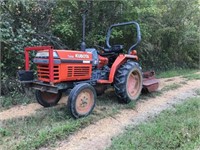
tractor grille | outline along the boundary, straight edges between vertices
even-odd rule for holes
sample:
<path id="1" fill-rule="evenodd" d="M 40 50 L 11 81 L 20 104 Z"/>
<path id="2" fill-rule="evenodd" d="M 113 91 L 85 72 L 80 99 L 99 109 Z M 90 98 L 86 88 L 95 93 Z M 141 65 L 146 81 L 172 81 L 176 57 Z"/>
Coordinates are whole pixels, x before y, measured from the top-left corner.
<path id="1" fill-rule="evenodd" d="M 44 81 L 49 82 L 50 78 L 50 74 L 48 65 L 37 65 L 37 71 L 38 79 Z M 53 71 L 54 75 L 54 82 L 57 80 L 59 80 L 59 66 L 54 65 Z"/>
<path id="2" fill-rule="evenodd" d="M 75 77 L 85 77 L 89 75 L 90 75 L 90 66 L 67 66 L 67 70 L 68 70 L 67 76 L 68 78 Z"/>

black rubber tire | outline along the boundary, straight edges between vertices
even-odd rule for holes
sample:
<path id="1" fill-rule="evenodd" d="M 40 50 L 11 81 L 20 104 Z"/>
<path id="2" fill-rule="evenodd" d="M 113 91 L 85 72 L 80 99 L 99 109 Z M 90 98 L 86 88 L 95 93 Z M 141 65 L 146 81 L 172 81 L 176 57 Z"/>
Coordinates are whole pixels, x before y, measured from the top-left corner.
<path id="1" fill-rule="evenodd" d="M 52 102 L 48 102 L 48 100 L 43 97 L 43 94 L 48 94 L 52 95 L 54 93 L 45 92 L 39 91 L 41 90 L 36 90 L 36 92 L 35 93 L 37 102 L 44 107 L 49 107 L 57 105 L 57 104 L 61 98 L 62 97 L 62 93 L 60 92 L 58 92 L 55 96 L 53 100 L 50 101 Z"/>
<path id="2" fill-rule="evenodd" d="M 105 94 L 104 93 L 107 88 L 107 86 L 102 84 L 98 84 L 100 85 L 97 85 L 94 87 L 96 91 L 97 95 L 98 96 L 103 95 L 101 94 Z"/>
<path id="3" fill-rule="evenodd" d="M 114 83 L 114 87 L 116 95 L 119 97 L 119 102 L 125 103 L 129 103 L 129 102 L 137 100 L 141 92 L 142 88 L 142 73 L 138 63 L 132 61 L 128 61 L 122 65 L 117 71 L 115 75 Z M 127 86 L 128 82 L 128 79 L 132 72 L 138 73 L 139 79 L 138 90 L 136 91 L 136 95 L 131 97 L 130 93 L 129 95 L 128 92 Z"/>
<path id="4" fill-rule="evenodd" d="M 94 87 L 87 83 L 83 83 L 76 85 L 71 91 L 68 98 L 68 102 L 67 105 L 69 110 L 71 114 L 74 118 L 79 118 L 88 116 L 93 110 L 95 106 L 96 102 L 96 96 L 97 98 L 96 92 L 94 88 Z M 80 113 L 76 107 L 76 104 L 78 100 L 77 99 L 79 95 L 82 91 L 86 90 L 86 89 L 90 91 L 91 91 L 93 99 L 92 102 L 91 106 L 88 111 L 84 113 Z"/>

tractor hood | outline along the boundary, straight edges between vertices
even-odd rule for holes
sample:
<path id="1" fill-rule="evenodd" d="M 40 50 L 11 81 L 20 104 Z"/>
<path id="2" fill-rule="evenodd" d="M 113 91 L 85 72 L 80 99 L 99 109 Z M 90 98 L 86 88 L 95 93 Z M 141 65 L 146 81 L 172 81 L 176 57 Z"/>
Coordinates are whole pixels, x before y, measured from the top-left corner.
<path id="1" fill-rule="evenodd" d="M 77 51 L 69 50 L 53 50 L 53 52 L 54 64 L 67 63 L 82 63 L 87 64 L 88 62 L 88 64 L 92 63 L 92 53 L 90 52 Z M 39 64 L 48 64 L 49 62 L 49 58 L 48 60 L 49 55 L 48 51 L 44 51 L 45 50 L 41 51 L 38 51 L 34 59 L 34 63 Z"/>

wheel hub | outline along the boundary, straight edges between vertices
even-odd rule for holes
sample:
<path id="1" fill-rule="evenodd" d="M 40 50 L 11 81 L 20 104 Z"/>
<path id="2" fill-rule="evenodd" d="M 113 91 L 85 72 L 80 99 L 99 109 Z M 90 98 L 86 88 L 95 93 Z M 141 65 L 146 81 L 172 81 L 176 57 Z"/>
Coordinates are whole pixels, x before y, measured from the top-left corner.
<path id="1" fill-rule="evenodd" d="M 87 98 L 84 96 L 81 100 L 82 103 L 81 104 L 80 103 L 81 107 L 85 107 L 88 103 L 88 98 Z"/>
<path id="2" fill-rule="evenodd" d="M 133 72 L 129 75 L 128 79 L 127 88 L 128 94 L 132 97 L 136 96 L 137 95 L 140 88 L 139 83 L 141 82 L 140 79 L 139 74 L 137 72 Z"/>
<path id="3" fill-rule="evenodd" d="M 93 102 L 94 102 L 94 98 L 93 93 L 89 90 L 85 89 L 87 90 L 83 90 L 77 97 L 76 107 L 77 111 L 81 114 L 84 114 L 88 112 L 92 106 Z"/>

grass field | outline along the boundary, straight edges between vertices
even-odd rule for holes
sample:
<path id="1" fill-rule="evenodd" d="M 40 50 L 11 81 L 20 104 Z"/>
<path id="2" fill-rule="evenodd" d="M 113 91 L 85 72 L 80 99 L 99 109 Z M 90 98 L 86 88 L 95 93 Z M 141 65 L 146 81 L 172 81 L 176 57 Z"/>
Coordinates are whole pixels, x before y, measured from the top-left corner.
<path id="1" fill-rule="evenodd" d="M 77 120 L 72 118 L 67 109 L 65 105 L 62 105 L 55 107 L 39 109 L 34 115 L 23 118 L 16 118 L 9 120 L 2 121 L 0 125 L 0 148 L 1 146 L 5 149 L 20 149 L 27 150 L 36 149 L 43 146 L 49 145 L 53 145 L 57 141 L 65 138 L 78 130 L 103 118 L 114 115 L 121 110 L 126 109 L 134 109 L 136 103 L 132 102 L 126 105 L 119 104 L 115 95 L 114 91 L 106 93 L 98 98 L 96 108 L 93 113 L 89 116 L 85 118 L 79 119 Z"/>
<path id="2" fill-rule="evenodd" d="M 142 124 L 136 127 L 130 127 L 120 136 L 113 139 L 112 146 L 106 150 L 135 150 L 133 149 L 141 150 L 145 150 L 143 149 L 149 150 L 158 149 L 162 150 L 173 149 L 187 150 L 197 148 L 200 144 L 200 106 L 200 97 L 190 99 L 186 102 L 180 105 L 175 106 L 175 108 L 162 112 L 157 118 L 148 122 Z"/>
<path id="3" fill-rule="evenodd" d="M 71 117 L 67 110 L 66 105 L 61 105 L 56 107 L 39 109 L 35 114 L 24 118 L 16 118 L 9 120 L 7 120 L 0 122 L 0 148 L 12 150 L 13 149 L 21 149 L 27 150 L 36 149 L 40 147 L 47 146 L 47 145 L 54 146 L 55 142 L 63 139 L 67 137 L 77 131 L 103 118 L 114 115 L 124 109 L 134 109 L 136 104 L 134 101 L 128 104 L 124 105 L 117 102 L 118 101 L 114 91 L 112 91 L 98 97 L 97 104 L 95 109 L 91 115 L 85 118 L 76 120 Z M 18 104 L 25 104 L 33 102 L 34 97 L 28 98 L 19 95 L 13 99 L 12 97 L 1 97 L 1 103 L 0 110 L 4 111 L 3 110 Z M 164 92 L 176 89 L 183 85 L 175 83 L 167 86 L 160 91 L 140 96 L 140 100 L 148 100 L 148 98 L 162 95 Z M 196 79 L 197 77 L 191 74 L 191 77 L 186 70 L 184 75 L 189 79 L 188 76 L 193 79 L 194 78 Z M 163 75 L 162 76 L 168 77 L 169 75 Z M 172 73 L 165 73 L 172 75 Z"/>

